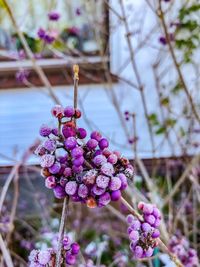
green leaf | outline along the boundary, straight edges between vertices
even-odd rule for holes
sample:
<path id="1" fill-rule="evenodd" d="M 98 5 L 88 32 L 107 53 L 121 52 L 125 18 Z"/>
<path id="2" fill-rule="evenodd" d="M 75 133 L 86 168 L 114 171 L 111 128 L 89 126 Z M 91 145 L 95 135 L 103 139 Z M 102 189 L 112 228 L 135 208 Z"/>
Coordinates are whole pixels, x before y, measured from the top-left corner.
<path id="1" fill-rule="evenodd" d="M 173 127 L 176 123 L 177 121 L 176 120 L 171 118 L 167 118 L 165 122 L 165 125 L 168 127 Z"/>
<path id="2" fill-rule="evenodd" d="M 157 134 L 155 135 L 160 135 L 166 132 L 166 128 L 163 126 L 162 126 L 158 128 L 155 133 Z"/>
<path id="3" fill-rule="evenodd" d="M 161 105 L 166 106 L 170 105 L 169 104 L 169 98 L 167 97 L 163 98 L 161 100 Z"/>
<path id="4" fill-rule="evenodd" d="M 149 115 L 148 118 L 151 124 L 155 126 L 155 125 L 159 125 L 159 122 L 156 114 L 154 113 L 153 113 Z"/>

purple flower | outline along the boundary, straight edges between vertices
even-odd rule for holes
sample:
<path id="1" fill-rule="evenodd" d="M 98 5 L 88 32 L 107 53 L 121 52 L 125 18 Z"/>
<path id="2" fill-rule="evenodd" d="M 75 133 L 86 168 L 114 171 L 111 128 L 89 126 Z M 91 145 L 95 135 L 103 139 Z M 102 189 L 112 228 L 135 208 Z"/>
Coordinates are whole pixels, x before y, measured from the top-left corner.
<path id="1" fill-rule="evenodd" d="M 52 11 L 48 13 L 48 16 L 49 20 L 54 21 L 58 21 L 60 17 L 60 13 L 59 13 L 56 11 Z"/>

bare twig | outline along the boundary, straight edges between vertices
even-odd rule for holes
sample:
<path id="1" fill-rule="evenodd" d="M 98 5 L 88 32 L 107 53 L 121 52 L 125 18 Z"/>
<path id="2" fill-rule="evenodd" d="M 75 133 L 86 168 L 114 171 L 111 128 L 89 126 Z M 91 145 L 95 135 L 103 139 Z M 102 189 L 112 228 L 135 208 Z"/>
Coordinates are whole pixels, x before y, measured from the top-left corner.
<path id="1" fill-rule="evenodd" d="M 10 255 L 9 251 L 6 246 L 2 238 L 1 232 L 0 234 L 0 246 L 5 262 L 7 266 L 8 267 L 14 267 L 11 256 Z"/>

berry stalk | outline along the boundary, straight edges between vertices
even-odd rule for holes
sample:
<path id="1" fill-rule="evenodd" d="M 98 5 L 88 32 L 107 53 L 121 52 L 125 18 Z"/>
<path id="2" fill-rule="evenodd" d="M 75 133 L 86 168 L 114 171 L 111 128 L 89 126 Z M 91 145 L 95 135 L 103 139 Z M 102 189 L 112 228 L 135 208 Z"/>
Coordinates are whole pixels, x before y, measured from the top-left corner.
<path id="1" fill-rule="evenodd" d="M 62 242 L 64 235 L 64 231 L 67 217 L 68 213 L 69 198 L 68 196 L 64 198 L 62 210 L 62 214 L 60 224 L 59 233 L 59 237 L 57 250 L 56 261 L 56 267 L 58 267 L 60 266 L 62 250 Z M 79 67 L 78 65 L 74 65 L 73 67 L 74 77 L 74 109 L 78 108 L 77 107 L 78 99 L 78 89 L 79 71 Z M 76 119 L 74 119 L 75 125 L 76 123 Z M 60 122 L 59 124 L 59 131 L 60 129 Z"/>

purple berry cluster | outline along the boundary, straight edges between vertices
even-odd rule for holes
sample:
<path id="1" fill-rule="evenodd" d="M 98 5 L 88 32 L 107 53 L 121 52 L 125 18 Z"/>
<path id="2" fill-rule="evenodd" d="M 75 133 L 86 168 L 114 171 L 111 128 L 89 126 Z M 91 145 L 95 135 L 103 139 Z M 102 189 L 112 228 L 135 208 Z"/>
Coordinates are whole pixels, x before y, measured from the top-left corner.
<path id="1" fill-rule="evenodd" d="M 39 250 L 35 250 L 37 249 L 32 250 L 29 256 L 29 267 L 38 267 L 55 266 L 56 258 L 56 250 L 52 248 L 46 248 L 48 249 Z M 80 248 L 79 244 L 75 242 L 71 242 L 71 241 L 68 236 L 63 237 L 62 250 L 62 260 L 61 264 L 64 264 L 64 266 L 73 265 L 77 264 L 76 263 L 77 257 L 79 253 L 80 249 Z"/>
<path id="2" fill-rule="evenodd" d="M 86 129 L 77 127 L 75 120 L 81 118 L 81 111 L 72 107 L 64 107 L 57 105 L 52 110 L 52 115 L 58 119 L 58 128 L 50 128 L 49 126 L 43 125 L 40 130 L 40 135 L 47 139 L 36 149 L 35 153 L 40 156 L 40 162 L 42 169 L 42 175 L 45 179 L 46 188 L 53 189 L 55 197 L 61 199 L 68 196 L 74 201 L 86 203 L 89 208 L 106 206 L 111 200 L 116 201 L 121 197 L 121 191 L 127 187 L 127 178 L 132 178 L 134 174 L 133 167 L 126 158 L 122 157 L 119 152 L 109 150 L 109 143 L 107 139 L 102 137 L 100 133 L 96 131 L 92 132 L 89 139 L 84 141 L 87 135 Z"/>
<path id="3" fill-rule="evenodd" d="M 133 252 L 134 258 L 138 259 L 143 258 L 150 257 L 153 255 L 154 249 L 158 245 L 158 241 L 157 239 L 160 235 L 158 228 L 160 224 L 161 220 L 161 216 L 160 212 L 156 206 L 152 204 L 148 204 L 141 202 L 140 202 L 138 206 L 139 210 L 142 210 L 143 220 L 141 220 L 130 214 L 127 217 L 127 222 L 129 226 L 127 231 L 129 236 L 130 242 L 131 240 L 130 247 L 131 251 Z"/>
<path id="4" fill-rule="evenodd" d="M 183 236 L 182 236 L 180 232 L 179 232 L 171 238 L 169 244 L 169 250 L 177 256 L 183 265 L 183 266 L 188 267 L 195 267 L 200 266 L 200 264 L 196 250 L 190 247 L 189 241 Z"/>

